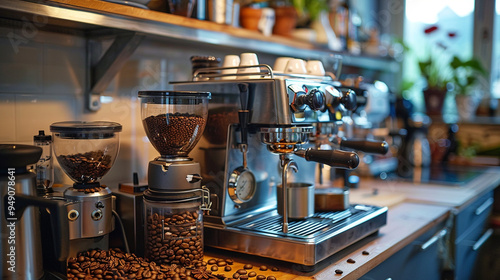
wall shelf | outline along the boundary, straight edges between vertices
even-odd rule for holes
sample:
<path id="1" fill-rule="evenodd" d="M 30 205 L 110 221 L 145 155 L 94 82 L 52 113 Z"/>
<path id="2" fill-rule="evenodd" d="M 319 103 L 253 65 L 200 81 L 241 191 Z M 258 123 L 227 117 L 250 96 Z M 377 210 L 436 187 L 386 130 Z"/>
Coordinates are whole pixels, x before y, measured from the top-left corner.
<path id="1" fill-rule="evenodd" d="M 264 36 L 258 32 L 216 23 L 178 16 L 134 7 L 96 0 L 58 0 L 33 2 L 13 0 L 3 0 L 0 4 L 0 16 L 5 18 L 16 19 L 24 18 L 28 20 L 33 19 L 33 16 L 48 18 L 50 25 L 66 27 L 84 30 L 89 33 L 106 31 L 129 31 L 148 36 L 160 37 L 194 43 L 218 45 L 228 47 L 236 48 L 282 56 L 291 56 L 307 58 L 322 58 L 334 54 L 339 54 L 343 56 L 343 64 L 373 70 L 396 73 L 400 70 L 400 64 L 391 58 L 368 56 L 358 56 L 345 53 L 338 53 L 322 48 L 310 43 L 280 36 Z"/>
<path id="2" fill-rule="evenodd" d="M 22 27 L 29 25 L 45 30 L 52 30 L 82 34 L 90 39 L 108 36 L 115 39 L 113 45 L 95 65 L 89 65 L 90 77 L 87 92 L 88 110 L 98 110 L 100 106 L 98 96 L 145 37 L 149 37 L 172 41 L 181 44 L 188 44 L 211 45 L 279 56 L 290 56 L 311 59 L 322 59 L 338 54 L 342 56 L 344 65 L 388 73 L 398 73 L 401 65 L 392 58 L 367 56 L 358 56 L 346 53 L 334 52 L 310 43 L 281 36 L 265 36 L 258 32 L 236 27 L 159 12 L 97 0 L 66 0 L 36 1 L 2 0 L 0 4 L 0 20 L 16 22 Z M 92 57 L 101 54 L 87 54 Z"/>

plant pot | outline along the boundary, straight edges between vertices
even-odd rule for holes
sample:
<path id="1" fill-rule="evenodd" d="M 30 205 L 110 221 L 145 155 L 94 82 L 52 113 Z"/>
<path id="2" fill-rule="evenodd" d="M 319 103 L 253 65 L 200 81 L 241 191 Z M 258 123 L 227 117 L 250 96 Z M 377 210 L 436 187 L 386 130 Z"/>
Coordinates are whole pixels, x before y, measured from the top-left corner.
<path id="1" fill-rule="evenodd" d="M 438 117 L 442 116 L 442 112 L 445 98 L 447 94 L 447 90 L 446 89 L 434 88 L 428 88 L 423 91 L 424 97 L 425 106 L 426 110 L 426 114 L 432 118 L 433 117 Z"/>
<path id="2" fill-rule="evenodd" d="M 262 9 L 260 8 L 243 7 L 240 12 L 240 23 L 242 27 L 246 29 L 258 31 L 259 30 L 258 25 L 260 19 L 262 15 Z"/>
<path id="3" fill-rule="evenodd" d="M 457 111 L 460 119 L 463 120 L 469 120 L 473 117 L 474 117 L 477 109 L 479 105 L 481 99 L 479 96 L 475 95 L 457 95 L 455 96 L 455 100 L 457 107 Z"/>
<path id="4" fill-rule="evenodd" d="M 251 30 L 259 31 L 266 36 L 271 35 L 275 21 L 275 13 L 273 9 L 269 8 L 261 8 L 243 7 L 240 12 L 240 23 L 243 28 Z"/>
<path id="5" fill-rule="evenodd" d="M 278 35 L 290 37 L 292 32 L 295 28 L 297 24 L 298 15 L 296 9 L 292 6 L 283 6 L 274 8 L 275 12 L 275 22 L 272 33 Z"/>

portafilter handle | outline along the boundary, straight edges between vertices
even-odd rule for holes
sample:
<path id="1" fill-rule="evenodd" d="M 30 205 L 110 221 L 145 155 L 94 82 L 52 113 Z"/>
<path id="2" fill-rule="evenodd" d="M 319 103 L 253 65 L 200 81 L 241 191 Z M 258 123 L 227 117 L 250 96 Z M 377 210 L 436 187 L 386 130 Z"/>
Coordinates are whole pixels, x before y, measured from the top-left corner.
<path id="1" fill-rule="evenodd" d="M 318 150 L 310 148 L 308 149 L 303 149 L 294 151 L 294 154 L 298 156 L 303 158 L 308 161 L 312 161 L 328 165 L 336 168 L 349 169 L 355 169 L 359 164 L 359 158 L 357 153 L 338 150 Z"/>
<path id="2" fill-rule="evenodd" d="M 345 148 L 352 149 L 360 151 L 367 153 L 378 154 L 384 155 L 388 152 L 389 148 L 389 144 L 385 141 L 380 141 L 364 139 L 340 139 L 339 144 L 341 148 Z"/>
<path id="3" fill-rule="evenodd" d="M 18 221 L 22 216 L 27 206 L 32 206 L 50 209 L 50 219 L 53 230 L 53 239 L 55 254 L 59 261 L 66 261 L 69 250 L 69 227 L 67 215 L 67 209 L 65 203 L 62 201 L 53 200 L 19 194 L 15 194 L 15 202 L 16 208 L 14 214 Z M 4 204 L 7 208 L 2 210 L 9 214 L 7 207 L 9 204 L 7 194 L 4 198 Z"/>

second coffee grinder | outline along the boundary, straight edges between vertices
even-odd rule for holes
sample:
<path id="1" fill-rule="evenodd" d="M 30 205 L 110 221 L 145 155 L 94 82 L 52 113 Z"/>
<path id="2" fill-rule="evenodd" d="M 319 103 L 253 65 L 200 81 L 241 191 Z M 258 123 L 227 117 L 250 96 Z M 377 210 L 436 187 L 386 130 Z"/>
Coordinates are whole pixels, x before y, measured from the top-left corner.
<path id="1" fill-rule="evenodd" d="M 209 196 L 201 186 L 200 165 L 187 156 L 201 138 L 208 115 L 208 101 L 212 95 L 207 92 L 149 91 L 140 91 L 142 121 L 147 135 L 151 143 L 161 155 L 149 163 L 148 170 L 148 189 L 144 192 L 145 250 L 145 257 L 159 264 L 174 264 L 187 266 L 203 260 L 203 224 L 202 211 L 207 209 L 204 202 Z"/>

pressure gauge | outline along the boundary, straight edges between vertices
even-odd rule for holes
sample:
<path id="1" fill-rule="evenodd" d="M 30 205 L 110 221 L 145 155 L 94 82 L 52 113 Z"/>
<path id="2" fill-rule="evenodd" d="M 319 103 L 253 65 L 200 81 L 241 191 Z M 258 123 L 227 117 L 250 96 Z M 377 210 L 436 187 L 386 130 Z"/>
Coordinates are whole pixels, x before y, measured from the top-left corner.
<path id="1" fill-rule="evenodd" d="M 251 171 L 242 167 L 238 167 L 240 168 L 235 169 L 230 176 L 229 181 L 229 186 L 228 190 L 230 198 L 236 203 L 240 204 L 251 200 L 255 193 L 256 187 L 255 177 Z"/>

